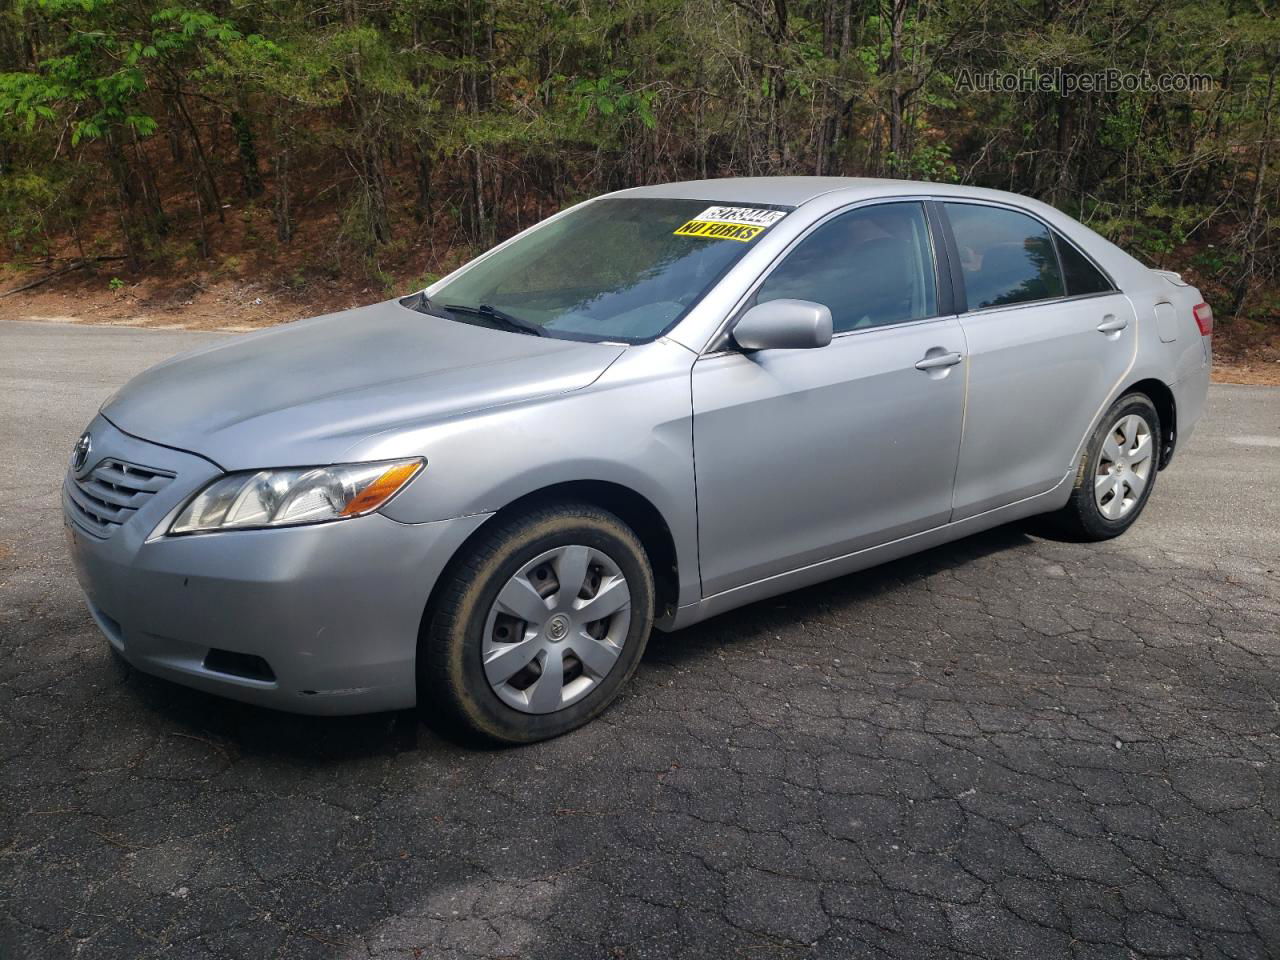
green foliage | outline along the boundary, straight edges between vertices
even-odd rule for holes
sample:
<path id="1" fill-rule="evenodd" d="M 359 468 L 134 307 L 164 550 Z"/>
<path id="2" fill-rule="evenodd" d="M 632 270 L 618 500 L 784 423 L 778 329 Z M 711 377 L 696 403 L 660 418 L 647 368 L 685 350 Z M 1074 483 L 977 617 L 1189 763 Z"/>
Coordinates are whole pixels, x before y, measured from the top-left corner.
<path id="1" fill-rule="evenodd" d="M 569 85 L 570 92 L 576 100 L 576 111 L 579 117 L 585 119 L 594 113 L 606 118 L 616 116 L 621 119 L 630 116 L 637 117 L 646 128 L 653 129 L 656 123 L 652 105 L 657 94 L 656 90 L 630 91 L 623 83 L 629 76 L 628 71 L 615 69 L 598 78 L 578 78 Z M 567 79 L 558 76 L 557 80 Z"/>
<path id="2" fill-rule="evenodd" d="M 4 228 L 4 238 L 11 248 L 18 251 L 46 252 L 48 235 L 46 215 L 56 201 L 58 193 L 56 183 L 34 172 L 18 172 L 0 176 L 0 222 Z"/>
<path id="3" fill-rule="evenodd" d="M 708 176 L 790 174 L 893 176 L 976 183 L 1031 194 L 1072 212 L 1139 255 L 1213 279 L 1240 304 L 1279 273 L 1280 129 L 1280 19 L 1264 5 L 1228 0 L 1174 0 L 1153 12 L 1148 0 L 1076 0 L 1068 4 L 852 0 L 580 0 L 406 0 L 319 6 L 282 0 L 16 0 L 0 17 L 0 239 L 15 251 L 57 245 L 86 224 L 117 224 L 131 256 L 178 249 L 214 259 L 204 225 L 231 200 L 252 200 L 273 213 L 277 236 L 267 239 L 256 216 L 246 219 L 252 242 L 288 244 L 301 222 L 323 223 L 333 268 L 382 278 L 391 255 L 440 239 L 437 257 L 491 242 L 576 199 L 642 182 Z M 1217 86 L 1207 93 L 959 92 L 960 72 L 1095 71 L 1209 74 Z M 172 220 L 185 235 L 180 244 L 159 238 Z"/>
<path id="4" fill-rule="evenodd" d="M 959 179 L 958 170 L 951 158 L 951 148 L 946 142 L 936 144 L 924 143 L 914 149 L 901 165 L 905 167 L 910 178 L 939 182 L 955 182 Z"/>

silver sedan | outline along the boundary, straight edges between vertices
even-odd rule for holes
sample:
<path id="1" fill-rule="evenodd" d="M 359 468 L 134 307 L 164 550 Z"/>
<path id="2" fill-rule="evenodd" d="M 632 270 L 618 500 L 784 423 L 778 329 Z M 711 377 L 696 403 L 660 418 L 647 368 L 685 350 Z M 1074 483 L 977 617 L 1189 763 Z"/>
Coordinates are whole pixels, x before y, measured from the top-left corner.
<path id="1" fill-rule="evenodd" d="M 637 667 L 652 627 L 673 631 L 720 612 L 1035 514 L 1050 513 L 1067 536 L 1114 538 L 1138 519 L 1161 471 L 1200 418 L 1208 388 L 1212 313 L 1197 291 L 1172 273 L 1151 270 L 1073 219 L 1037 201 L 991 190 L 912 182 L 825 178 L 767 178 L 689 182 L 626 190 L 577 205 L 514 237 L 424 290 L 407 297 L 246 335 L 159 364 L 111 396 L 76 445 L 64 487 L 65 528 L 90 611 L 115 651 L 138 669 L 216 693 L 283 710 L 332 714 L 423 707 L 454 727 L 501 742 L 526 742 L 561 734 L 599 715 Z"/>

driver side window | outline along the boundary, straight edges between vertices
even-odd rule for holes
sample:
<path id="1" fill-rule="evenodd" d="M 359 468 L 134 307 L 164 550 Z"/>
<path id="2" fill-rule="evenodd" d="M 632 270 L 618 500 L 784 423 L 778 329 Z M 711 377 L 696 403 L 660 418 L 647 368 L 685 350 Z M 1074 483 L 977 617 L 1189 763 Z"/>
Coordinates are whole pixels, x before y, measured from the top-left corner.
<path id="1" fill-rule="evenodd" d="M 786 297 L 823 303 L 831 312 L 835 333 L 929 318 L 937 313 L 934 261 L 927 220 L 920 202 L 895 202 L 856 209 L 824 223 L 803 239 L 767 278 L 756 293 L 756 304 Z"/>

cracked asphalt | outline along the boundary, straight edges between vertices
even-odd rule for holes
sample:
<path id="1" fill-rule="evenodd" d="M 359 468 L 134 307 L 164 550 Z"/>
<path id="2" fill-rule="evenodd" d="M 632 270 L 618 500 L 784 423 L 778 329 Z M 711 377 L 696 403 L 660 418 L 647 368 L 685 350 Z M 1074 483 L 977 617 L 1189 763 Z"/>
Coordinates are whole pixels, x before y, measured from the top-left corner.
<path id="1" fill-rule="evenodd" d="M 1207 420 L 1161 477 L 1145 516 L 1127 536 L 1103 545 L 1061 544 L 1016 525 L 743 610 L 653 642 L 630 689 L 600 722 L 556 741 L 518 750 L 475 751 L 438 738 L 410 713 L 330 720 L 277 714 L 191 692 L 118 667 L 87 615 L 62 550 L 57 492 L 68 449 L 99 403 L 133 372 L 209 335 L 2 323 L 0 339 L 0 956 L 7 958 L 577 958 L 1266 957 L 1280 952 L 1280 389 L 1214 386 Z"/>

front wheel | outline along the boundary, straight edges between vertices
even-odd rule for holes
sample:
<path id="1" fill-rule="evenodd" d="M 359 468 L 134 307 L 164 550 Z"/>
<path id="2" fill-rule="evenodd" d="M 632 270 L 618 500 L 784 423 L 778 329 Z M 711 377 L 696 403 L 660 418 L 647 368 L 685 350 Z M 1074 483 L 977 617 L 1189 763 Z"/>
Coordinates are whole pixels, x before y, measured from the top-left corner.
<path id="1" fill-rule="evenodd" d="M 654 603 L 653 575 L 643 547 L 634 533 L 613 514 L 585 503 L 541 507 L 521 516 L 498 520 L 465 552 L 442 583 L 418 646 L 419 691 L 425 707 L 454 727 L 501 743 L 526 743 L 557 736 L 588 722 L 603 712 L 638 665 L 651 629 Z"/>
<path id="2" fill-rule="evenodd" d="M 1160 456 L 1161 427 L 1157 410 L 1145 394 L 1133 393 L 1120 398 L 1103 417 L 1083 452 L 1071 498 L 1058 516 L 1063 532 L 1078 539 L 1097 541 L 1119 536 L 1137 520 L 1154 488 Z"/>

